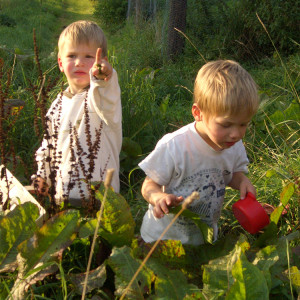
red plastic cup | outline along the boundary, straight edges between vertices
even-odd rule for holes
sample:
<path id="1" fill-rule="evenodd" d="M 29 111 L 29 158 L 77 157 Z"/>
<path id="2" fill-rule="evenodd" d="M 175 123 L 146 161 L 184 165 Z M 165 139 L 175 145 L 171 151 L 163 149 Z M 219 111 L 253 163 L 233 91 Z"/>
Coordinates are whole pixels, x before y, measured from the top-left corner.
<path id="1" fill-rule="evenodd" d="M 234 203 L 232 207 L 233 211 L 235 217 L 243 228 L 247 231 L 252 234 L 256 233 L 262 229 L 270 223 L 269 217 L 261 205 L 256 199 L 252 193 L 248 192 L 245 199 L 241 199 Z"/>

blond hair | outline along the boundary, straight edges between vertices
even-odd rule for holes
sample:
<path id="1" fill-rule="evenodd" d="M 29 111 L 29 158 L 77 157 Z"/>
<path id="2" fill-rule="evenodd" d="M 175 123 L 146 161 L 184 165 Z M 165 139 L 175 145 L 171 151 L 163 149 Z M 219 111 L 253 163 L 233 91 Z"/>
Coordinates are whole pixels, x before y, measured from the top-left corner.
<path id="1" fill-rule="evenodd" d="M 98 48 L 102 48 L 102 57 L 107 56 L 107 41 L 103 31 L 95 22 L 82 20 L 72 23 L 65 28 L 60 35 L 58 42 L 58 48 L 59 54 L 62 50 L 64 45 L 64 40 L 70 40 L 76 44 L 88 44 L 86 45 L 95 44 Z"/>
<path id="2" fill-rule="evenodd" d="M 230 116 L 238 114 L 242 112 L 246 112 L 251 116 L 255 114 L 259 105 L 259 99 L 256 84 L 250 74 L 235 61 L 227 60 L 219 60 L 205 64 L 199 71 L 196 78 L 194 88 L 194 103 L 196 103 L 201 110 L 209 116 L 223 115 Z"/>

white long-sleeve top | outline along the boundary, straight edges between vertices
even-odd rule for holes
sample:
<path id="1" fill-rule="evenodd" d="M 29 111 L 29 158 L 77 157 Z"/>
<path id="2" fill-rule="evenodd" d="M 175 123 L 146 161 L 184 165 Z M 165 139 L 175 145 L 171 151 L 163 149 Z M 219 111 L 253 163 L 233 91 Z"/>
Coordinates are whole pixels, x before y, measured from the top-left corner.
<path id="1" fill-rule="evenodd" d="M 80 180 L 80 187 L 76 178 L 85 179 L 84 173 L 89 174 L 90 162 L 89 156 L 91 152 L 88 145 L 88 132 L 90 132 L 92 142 L 94 145 L 96 138 L 96 130 L 101 130 L 100 144 L 95 154 L 94 165 L 91 181 L 101 181 L 105 179 L 106 171 L 111 168 L 115 170 L 112 181 L 112 186 L 116 192 L 119 192 L 119 158 L 122 142 L 122 115 L 120 94 L 121 94 L 116 71 L 114 69 L 112 77 L 109 81 L 97 80 L 93 76 L 90 71 L 90 87 L 80 93 L 73 95 L 66 90 L 63 94 L 58 95 L 47 112 L 49 137 L 45 134 L 41 146 L 36 153 L 36 159 L 38 166 L 37 174 L 45 179 L 50 186 L 51 182 L 49 175 L 52 169 L 57 168 L 56 179 L 56 201 L 61 202 L 63 195 L 67 195 L 71 199 L 80 199 L 79 189 L 83 190 L 86 198 L 88 195 L 84 180 Z M 74 182 L 74 185 L 70 191 L 68 185 Z M 85 122 L 89 118 L 89 125 Z M 91 127 L 88 131 L 87 126 Z M 52 160 L 48 163 L 49 158 Z"/>

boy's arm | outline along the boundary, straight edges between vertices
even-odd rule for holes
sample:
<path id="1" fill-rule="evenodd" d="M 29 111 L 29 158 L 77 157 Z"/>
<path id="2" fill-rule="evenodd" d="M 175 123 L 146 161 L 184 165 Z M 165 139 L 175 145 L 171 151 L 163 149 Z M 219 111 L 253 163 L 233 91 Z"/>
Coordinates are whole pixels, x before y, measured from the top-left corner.
<path id="1" fill-rule="evenodd" d="M 240 191 L 240 198 L 243 199 L 245 198 L 247 193 L 250 192 L 255 196 L 256 196 L 256 192 L 255 188 L 252 184 L 248 177 L 242 172 L 234 172 L 233 175 L 232 179 L 228 185 L 229 186 L 232 188 Z"/>
<path id="2" fill-rule="evenodd" d="M 183 202 L 183 197 L 181 196 L 179 197 L 175 196 L 177 195 L 164 193 L 162 190 L 162 186 L 153 181 L 150 177 L 146 177 L 143 183 L 142 188 L 142 194 L 145 199 L 154 207 L 153 212 L 154 216 L 158 218 L 160 218 L 169 213 L 169 208 L 167 207 L 177 206 L 182 200 Z"/>
<path id="3" fill-rule="evenodd" d="M 108 62 L 106 57 L 101 59 L 101 50 L 102 49 L 98 48 L 94 65 L 93 66 L 90 71 L 91 80 L 90 85 L 90 103 L 92 111 L 95 111 L 99 117 L 103 120 L 105 124 L 113 129 L 121 130 L 122 117 L 121 98 L 121 93 L 117 73 Z M 99 64 L 100 66 L 101 73 L 99 71 Z"/>

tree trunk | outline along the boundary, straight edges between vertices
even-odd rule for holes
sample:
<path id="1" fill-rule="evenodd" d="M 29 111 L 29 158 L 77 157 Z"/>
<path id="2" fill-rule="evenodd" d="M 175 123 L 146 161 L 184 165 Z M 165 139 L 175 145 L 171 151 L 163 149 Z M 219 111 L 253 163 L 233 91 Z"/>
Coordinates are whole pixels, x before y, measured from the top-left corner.
<path id="1" fill-rule="evenodd" d="M 139 27 L 140 22 L 142 18 L 142 3 L 141 1 L 143 0 L 135 0 L 135 8 L 136 16 L 135 14 L 136 19 L 135 17 L 136 26 Z"/>
<path id="2" fill-rule="evenodd" d="M 175 61 L 180 53 L 182 53 L 184 49 L 184 44 L 185 40 L 181 33 L 176 30 L 177 29 L 183 32 L 185 31 L 186 23 L 187 0 L 170 0 L 170 6 L 169 13 L 170 11 L 169 20 L 168 32 L 167 51 L 167 57 L 173 61 Z"/>

